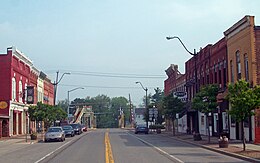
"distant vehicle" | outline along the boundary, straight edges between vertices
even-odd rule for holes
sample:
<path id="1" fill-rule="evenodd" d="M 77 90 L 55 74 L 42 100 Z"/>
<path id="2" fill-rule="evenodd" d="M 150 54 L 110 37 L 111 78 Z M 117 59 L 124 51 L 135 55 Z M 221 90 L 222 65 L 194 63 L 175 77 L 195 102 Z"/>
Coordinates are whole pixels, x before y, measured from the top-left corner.
<path id="1" fill-rule="evenodd" d="M 82 124 L 81 127 L 83 132 L 87 132 L 87 126 Z"/>
<path id="2" fill-rule="evenodd" d="M 148 134 L 149 130 L 147 126 L 145 125 L 137 125 L 135 129 L 135 134 L 142 133 Z"/>
<path id="3" fill-rule="evenodd" d="M 75 136 L 75 133 L 73 127 L 69 125 L 65 125 L 67 126 L 62 126 L 63 131 L 64 129 L 65 135 L 66 136 L 70 136 L 71 137 Z"/>
<path id="4" fill-rule="evenodd" d="M 45 134 L 45 142 L 51 141 L 55 140 L 53 141 L 65 141 L 65 134 L 62 128 L 63 127 L 50 127 L 46 133 Z"/>
<path id="5" fill-rule="evenodd" d="M 74 130 L 75 134 L 81 135 L 80 134 L 82 133 L 82 129 L 81 124 L 75 123 L 71 124 L 69 124 Z"/>

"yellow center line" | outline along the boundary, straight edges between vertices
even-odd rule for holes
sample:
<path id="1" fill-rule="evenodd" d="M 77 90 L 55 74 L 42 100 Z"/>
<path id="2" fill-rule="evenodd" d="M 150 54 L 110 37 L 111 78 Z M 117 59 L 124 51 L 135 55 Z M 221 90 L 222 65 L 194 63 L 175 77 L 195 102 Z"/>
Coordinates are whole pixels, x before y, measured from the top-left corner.
<path id="1" fill-rule="evenodd" d="M 108 130 L 105 134 L 105 152 L 106 160 L 105 158 L 106 162 L 107 163 L 114 163 L 113 154 L 112 155 L 112 150 L 109 138 L 109 135 Z"/>

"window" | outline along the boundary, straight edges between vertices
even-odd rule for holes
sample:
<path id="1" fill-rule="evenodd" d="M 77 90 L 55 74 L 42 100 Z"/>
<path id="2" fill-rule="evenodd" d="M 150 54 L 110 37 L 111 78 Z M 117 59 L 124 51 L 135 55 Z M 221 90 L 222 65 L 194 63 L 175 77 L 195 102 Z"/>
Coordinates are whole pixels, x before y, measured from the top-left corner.
<path id="1" fill-rule="evenodd" d="M 204 125 L 204 116 L 201 116 L 201 125 Z"/>
<path id="2" fill-rule="evenodd" d="M 24 99 L 24 103 L 26 103 L 27 99 L 27 83 L 25 83 L 25 89 L 24 87 L 25 94 L 23 95 L 25 95 Z"/>
<path id="3" fill-rule="evenodd" d="M 15 101 L 16 99 L 16 82 L 15 78 L 12 78 L 12 100 Z"/>
<path id="4" fill-rule="evenodd" d="M 22 88 L 22 81 L 19 81 L 19 102 L 22 102 L 23 89 Z"/>
<path id="5" fill-rule="evenodd" d="M 233 63 L 231 59 L 230 63 L 230 67 L 231 75 L 231 83 L 234 83 L 234 74 Z"/>
<path id="6" fill-rule="evenodd" d="M 248 55 L 246 54 L 245 53 L 244 58 L 245 72 L 245 80 L 248 81 L 249 81 L 249 76 L 248 63 Z"/>
<path id="7" fill-rule="evenodd" d="M 236 56 L 237 70 L 237 78 L 238 80 L 241 79 L 241 69 L 240 56 L 240 52 L 238 51 L 236 52 Z"/>

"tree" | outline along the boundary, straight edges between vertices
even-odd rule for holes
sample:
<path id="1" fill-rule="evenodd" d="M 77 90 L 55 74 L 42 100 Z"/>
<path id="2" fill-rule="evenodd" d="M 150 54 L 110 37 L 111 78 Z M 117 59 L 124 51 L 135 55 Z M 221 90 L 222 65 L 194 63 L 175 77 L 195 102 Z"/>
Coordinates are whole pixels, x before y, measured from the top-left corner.
<path id="1" fill-rule="evenodd" d="M 173 126 L 173 135 L 175 135 L 174 122 L 174 121 L 176 118 L 176 114 L 181 112 L 184 108 L 184 104 L 181 100 L 176 97 L 174 97 L 170 95 L 163 98 L 163 112 L 166 118 L 168 118 L 172 120 Z"/>
<path id="2" fill-rule="evenodd" d="M 110 121 L 115 124 L 114 125 L 113 127 L 118 127 L 119 120 L 118 117 L 120 117 L 120 110 L 121 108 L 123 112 L 125 117 L 124 120 L 124 121 L 128 119 L 129 118 L 125 118 L 130 116 L 130 112 L 129 108 L 128 101 L 125 97 L 113 97 L 111 100 L 111 106 L 110 111 L 112 112 L 112 116 L 113 116 L 111 120 Z M 124 123 L 125 125 L 125 122 Z"/>
<path id="3" fill-rule="evenodd" d="M 60 107 L 48 105 L 47 104 L 43 104 L 40 102 L 38 102 L 36 106 L 30 106 L 28 110 L 29 115 L 31 120 L 36 122 L 43 121 L 46 129 L 47 128 L 49 127 L 57 120 L 63 120 L 67 117 L 67 113 Z"/>
<path id="4" fill-rule="evenodd" d="M 161 124 L 162 124 L 163 120 L 162 116 L 163 112 L 163 104 L 164 92 L 159 89 L 160 88 L 156 88 L 154 89 L 155 93 L 151 96 L 151 105 L 147 108 L 153 108 L 154 105 L 158 110 L 158 116 L 156 122 L 156 123 Z"/>
<path id="5" fill-rule="evenodd" d="M 214 85 L 207 85 L 200 90 L 201 91 L 197 93 L 193 99 L 192 104 L 192 108 L 201 112 L 205 114 L 206 116 L 206 126 L 208 133 L 208 143 L 210 143 L 210 133 L 208 119 L 208 114 L 217 108 L 217 101 L 216 97 L 218 93 L 218 86 L 213 84 Z"/>
<path id="6" fill-rule="evenodd" d="M 245 120 L 249 118 L 254 114 L 253 110 L 260 106 L 260 87 L 258 86 L 253 87 L 255 88 L 250 87 L 250 84 L 244 80 L 240 80 L 233 84 L 229 84 L 228 87 L 228 93 L 226 97 L 229 101 L 231 104 L 231 109 L 227 112 L 237 121 L 235 122 L 241 123 L 242 129 L 243 148 L 244 152 L 246 148 L 245 136 L 244 125 Z"/>

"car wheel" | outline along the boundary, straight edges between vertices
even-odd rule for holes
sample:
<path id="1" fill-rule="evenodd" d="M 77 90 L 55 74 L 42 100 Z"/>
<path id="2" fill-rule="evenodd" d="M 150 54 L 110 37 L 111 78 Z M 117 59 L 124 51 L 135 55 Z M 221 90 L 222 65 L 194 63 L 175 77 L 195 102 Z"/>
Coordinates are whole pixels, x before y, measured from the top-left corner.
<path id="1" fill-rule="evenodd" d="M 43 141 L 48 142 L 48 140 L 46 139 Z"/>
<path id="2" fill-rule="evenodd" d="M 135 134 L 138 134 L 138 132 L 135 132 Z"/>
<path id="3" fill-rule="evenodd" d="M 148 134 L 148 132 L 145 132 L 145 134 Z"/>

